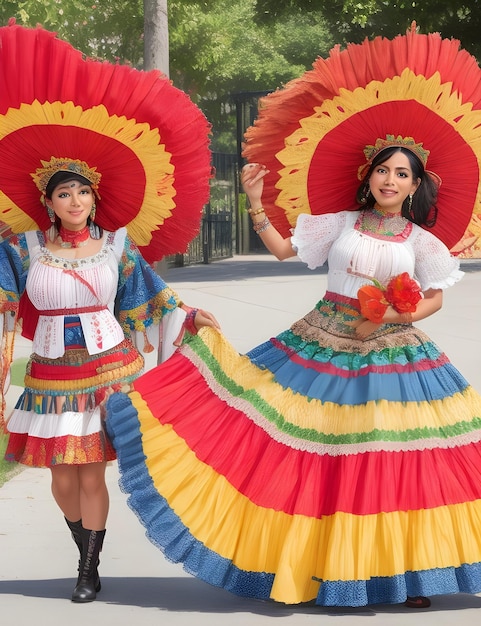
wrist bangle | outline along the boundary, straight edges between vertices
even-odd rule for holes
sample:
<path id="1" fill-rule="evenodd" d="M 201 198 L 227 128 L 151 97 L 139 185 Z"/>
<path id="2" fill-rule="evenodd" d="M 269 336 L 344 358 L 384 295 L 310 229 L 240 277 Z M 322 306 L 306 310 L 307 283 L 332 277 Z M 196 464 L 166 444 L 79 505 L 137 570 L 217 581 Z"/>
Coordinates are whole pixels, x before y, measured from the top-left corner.
<path id="1" fill-rule="evenodd" d="M 185 328 L 190 334 L 195 335 L 197 334 L 197 329 L 195 325 L 195 318 L 198 311 L 199 310 L 195 308 L 191 308 L 193 309 L 190 309 L 186 316 L 184 323 Z"/>
<path id="2" fill-rule="evenodd" d="M 258 234 L 259 234 L 265 231 L 271 224 L 270 220 L 266 217 L 265 219 L 260 222 L 257 222 L 253 224 L 253 230 Z"/>
<path id="3" fill-rule="evenodd" d="M 248 210 L 248 213 L 252 216 L 258 215 L 265 212 L 264 208 L 262 207 L 259 208 L 255 210 L 251 209 Z"/>

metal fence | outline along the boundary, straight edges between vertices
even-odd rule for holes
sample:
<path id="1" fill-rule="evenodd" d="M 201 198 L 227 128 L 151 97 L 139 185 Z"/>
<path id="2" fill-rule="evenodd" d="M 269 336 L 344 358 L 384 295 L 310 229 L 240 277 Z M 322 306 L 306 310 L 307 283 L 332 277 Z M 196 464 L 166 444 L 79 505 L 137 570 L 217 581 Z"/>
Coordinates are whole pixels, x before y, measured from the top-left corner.
<path id="1" fill-rule="evenodd" d="M 168 263 L 172 266 L 179 266 L 210 262 L 214 260 L 229 258 L 233 256 L 235 250 L 236 214 L 238 187 L 238 174 L 237 155 L 220 153 L 213 153 L 213 166 L 215 170 L 215 176 L 211 182 L 210 196 L 209 203 L 205 206 L 199 235 L 191 242 L 186 253 L 182 255 L 176 255 L 169 258 Z"/>
<path id="2" fill-rule="evenodd" d="M 266 250 L 259 237 L 253 233 L 246 210 L 246 198 L 239 188 L 239 170 L 242 165 L 242 145 L 245 129 L 253 124 L 257 114 L 259 98 L 266 95 L 269 91 L 245 92 L 231 94 L 230 99 L 235 108 L 236 118 L 236 138 L 237 154 L 213 153 L 212 163 L 216 173 L 215 177 L 211 182 L 211 195 L 209 204 L 205 208 L 200 233 L 191 243 L 186 254 L 176 256 L 168 263 L 178 265 L 185 265 L 199 263 L 208 263 L 214 260 L 232 257 L 234 253 L 244 254 Z"/>

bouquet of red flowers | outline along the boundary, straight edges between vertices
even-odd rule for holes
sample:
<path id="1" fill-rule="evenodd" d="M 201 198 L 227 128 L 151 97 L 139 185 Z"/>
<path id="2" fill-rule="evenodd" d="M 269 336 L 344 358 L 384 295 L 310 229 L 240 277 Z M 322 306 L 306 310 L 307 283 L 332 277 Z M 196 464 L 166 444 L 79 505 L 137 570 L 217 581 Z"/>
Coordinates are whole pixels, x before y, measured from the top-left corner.
<path id="1" fill-rule="evenodd" d="M 416 305 L 423 297 L 419 283 L 410 277 L 408 273 L 404 272 L 392 278 L 385 287 L 373 278 L 373 285 L 366 285 L 360 288 L 358 292 L 358 297 L 360 304 L 361 315 L 371 321 L 378 324 L 382 323 L 382 319 L 388 307 L 391 306 L 399 313 L 412 313 L 416 311 Z"/>

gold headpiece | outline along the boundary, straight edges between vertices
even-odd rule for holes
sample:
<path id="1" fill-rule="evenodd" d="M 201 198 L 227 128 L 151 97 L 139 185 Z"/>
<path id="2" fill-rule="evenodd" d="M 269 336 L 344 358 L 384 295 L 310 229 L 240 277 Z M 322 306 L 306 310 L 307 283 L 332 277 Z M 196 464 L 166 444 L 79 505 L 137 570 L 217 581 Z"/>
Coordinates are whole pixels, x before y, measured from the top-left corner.
<path id="1" fill-rule="evenodd" d="M 387 134 L 385 139 L 378 138 L 374 145 L 367 145 L 364 150 L 364 154 L 366 158 L 367 163 L 359 167 L 358 172 L 358 176 L 359 180 L 362 180 L 366 174 L 375 156 L 384 149 L 393 146 L 397 146 L 405 148 L 414 153 L 420 160 L 425 168 L 430 152 L 422 147 L 422 143 L 416 143 L 412 137 L 406 137 L 404 138 L 400 135 L 396 136 Z"/>
<path id="2" fill-rule="evenodd" d="M 102 175 L 96 171 L 96 168 L 90 168 L 86 162 L 74 159 L 53 157 L 48 161 L 41 161 L 43 167 L 37 169 L 31 176 L 36 185 L 42 194 L 42 199 L 45 195 L 46 189 L 49 182 L 53 175 L 60 171 L 69 172 L 80 175 L 90 182 L 96 196 L 100 198 L 97 190 Z"/>

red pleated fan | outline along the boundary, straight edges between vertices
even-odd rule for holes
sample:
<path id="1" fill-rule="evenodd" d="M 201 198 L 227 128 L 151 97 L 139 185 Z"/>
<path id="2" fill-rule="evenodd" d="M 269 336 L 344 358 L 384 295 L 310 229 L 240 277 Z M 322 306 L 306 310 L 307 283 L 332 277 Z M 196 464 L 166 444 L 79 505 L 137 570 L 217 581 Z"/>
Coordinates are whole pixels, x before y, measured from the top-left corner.
<path id="1" fill-rule="evenodd" d="M 274 225 L 287 237 L 300 213 L 319 214 L 357 208 L 355 198 L 358 185 L 358 168 L 365 163 L 363 148 L 388 135 L 412 137 L 430 152 L 426 168 L 435 172 L 442 180 L 438 198 L 438 220 L 432 231 L 451 249 L 476 227 L 476 213 L 481 214 L 480 172 L 481 156 L 481 71 L 475 59 L 456 40 L 444 39 L 438 34 L 418 34 L 414 23 L 408 32 L 391 40 L 380 37 L 348 46 L 343 51 L 337 45 L 326 59 L 318 58 L 310 71 L 260 100 L 258 119 L 247 131 L 243 155 L 251 162 L 263 162 L 271 172 L 266 176 L 263 203 Z"/>
<path id="2" fill-rule="evenodd" d="M 102 174 L 96 220 L 103 228 L 110 230 L 125 226 L 148 262 L 153 262 L 168 254 L 185 252 L 188 244 L 199 231 L 203 206 L 208 201 L 211 164 L 209 145 L 210 125 L 198 107 L 158 71 L 142 72 L 129 67 L 86 59 L 79 51 L 42 28 L 29 29 L 12 24 L 0 29 L 0 157 L 2 164 L 0 183 L 0 219 L 10 225 L 14 233 L 34 228 L 46 229 L 50 223 L 30 174 L 53 156 L 84 160 Z"/>

